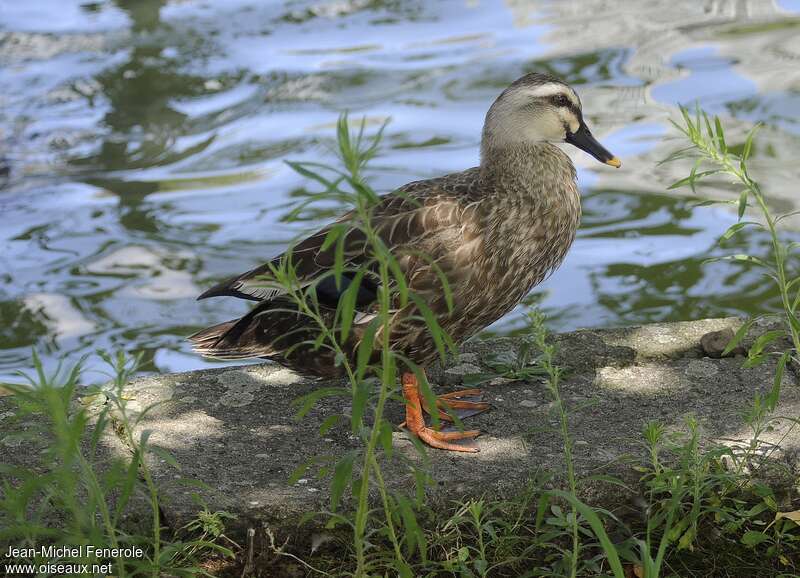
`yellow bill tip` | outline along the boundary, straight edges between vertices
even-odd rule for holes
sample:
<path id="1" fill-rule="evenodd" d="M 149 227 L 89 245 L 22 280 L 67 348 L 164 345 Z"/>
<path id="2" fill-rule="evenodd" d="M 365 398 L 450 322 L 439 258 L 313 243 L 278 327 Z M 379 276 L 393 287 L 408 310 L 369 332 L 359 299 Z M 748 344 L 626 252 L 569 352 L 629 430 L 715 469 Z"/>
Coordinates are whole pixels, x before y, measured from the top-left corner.
<path id="1" fill-rule="evenodd" d="M 613 157 L 604 163 L 617 168 L 621 167 L 621 161 L 616 157 Z"/>

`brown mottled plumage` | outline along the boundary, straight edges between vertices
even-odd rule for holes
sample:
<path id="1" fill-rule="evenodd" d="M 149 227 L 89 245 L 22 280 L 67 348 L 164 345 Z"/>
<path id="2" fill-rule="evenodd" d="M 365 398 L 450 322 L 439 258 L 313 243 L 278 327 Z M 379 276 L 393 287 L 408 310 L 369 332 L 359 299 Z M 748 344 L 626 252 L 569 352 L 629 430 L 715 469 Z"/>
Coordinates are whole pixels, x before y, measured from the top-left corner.
<path id="1" fill-rule="evenodd" d="M 573 242 L 582 212 L 575 170 L 568 156 L 551 142 L 571 142 L 613 167 L 620 163 L 596 142 L 584 124 L 577 95 L 566 84 L 548 75 L 528 74 L 515 82 L 499 96 L 488 112 L 482 137 L 480 166 L 433 179 L 412 182 L 383 197 L 373 210 L 372 222 L 387 246 L 398 258 L 411 290 L 427 302 L 443 329 L 457 342 L 467 339 L 512 310 L 526 294 L 559 266 Z M 275 360 L 305 374 L 329 377 L 343 373 L 330 351 L 297 344 L 317 337 L 314 324 L 295 311 L 290 299 L 263 285 L 263 276 L 270 274 L 268 264 L 221 283 L 203 294 L 200 298 L 225 295 L 257 300 L 261 302 L 243 318 L 213 326 L 190 337 L 199 353 L 222 358 L 262 357 Z M 391 334 L 392 347 L 423 368 L 437 356 L 435 343 L 413 303 L 395 314 Z M 300 281 L 309 284 L 333 267 L 335 247 L 320 251 L 328 226 L 295 246 L 291 255 Z M 365 259 L 363 234 L 352 228 L 346 239 L 346 254 L 352 267 L 362 265 Z M 330 283 L 318 288 L 321 303 L 328 303 L 332 322 L 340 292 Z M 449 313 L 440 280 L 431 263 L 418 255 L 428 255 L 446 276 L 452 293 L 454 309 Z M 346 348 L 353 352 L 368 323 L 356 323 Z M 371 308 L 369 285 L 358 303 L 368 321 Z M 352 215 L 346 214 L 338 222 L 346 222 Z M 278 265 L 281 255 L 271 262 Z"/>

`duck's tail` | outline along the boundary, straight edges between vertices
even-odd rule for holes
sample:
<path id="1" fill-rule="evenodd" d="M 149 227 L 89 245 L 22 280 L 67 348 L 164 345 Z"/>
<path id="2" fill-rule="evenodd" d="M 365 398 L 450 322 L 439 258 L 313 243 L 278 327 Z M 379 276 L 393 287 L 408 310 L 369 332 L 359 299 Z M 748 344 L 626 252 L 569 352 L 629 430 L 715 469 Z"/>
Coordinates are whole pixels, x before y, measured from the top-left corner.
<path id="1" fill-rule="evenodd" d="M 224 322 L 204 329 L 186 338 L 192 343 L 194 351 L 204 356 L 209 357 L 228 360 L 245 359 L 253 356 L 252 352 L 243 350 L 229 338 L 231 331 L 242 319 L 237 319 Z"/>
<path id="2" fill-rule="evenodd" d="M 343 367 L 337 363 L 333 349 L 318 345 L 319 329 L 316 321 L 299 312 L 294 304 L 287 298 L 280 297 L 269 302 L 262 302 L 241 318 L 224 322 L 201 330 L 188 338 L 192 343 L 195 351 L 205 356 L 225 360 L 240 360 L 250 358 L 269 359 L 305 374 L 321 377 L 335 377 L 344 373 Z M 333 326 L 336 310 L 324 311 L 328 326 Z M 355 332 L 351 331 L 351 341 Z"/>
<path id="3" fill-rule="evenodd" d="M 262 302 L 241 318 L 224 322 L 204 329 L 187 338 L 193 343 L 194 350 L 202 355 L 219 359 L 234 360 L 253 358 L 275 359 L 279 361 L 299 343 L 314 337 L 309 332 L 310 321 L 299 313 L 290 301 L 280 298 L 275 300 Z"/>

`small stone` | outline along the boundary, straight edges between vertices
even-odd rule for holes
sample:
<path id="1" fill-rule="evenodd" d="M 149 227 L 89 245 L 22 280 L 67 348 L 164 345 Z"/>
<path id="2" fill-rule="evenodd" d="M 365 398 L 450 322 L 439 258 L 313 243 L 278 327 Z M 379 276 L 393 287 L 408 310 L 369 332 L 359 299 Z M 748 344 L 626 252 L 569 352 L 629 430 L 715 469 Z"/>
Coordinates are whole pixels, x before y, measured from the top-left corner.
<path id="1" fill-rule="evenodd" d="M 306 489 L 308 490 L 307 491 L 311 493 L 315 493 L 320 491 L 318 488 L 310 487 Z"/>
<path id="2" fill-rule="evenodd" d="M 249 505 L 253 507 L 257 506 L 261 503 L 258 501 L 249 501 L 248 504 Z"/>
<path id="3" fill-rule="evenodd" d="M 515 381 L 513 380 L 508 378 L 502 377 L 497 377 L 492 379 L 492 380 L 488 382 L 488 385 L 493 386 L 505 385 L 506 384 Z"/>
<path id="4" fill-rule="evenodd" d="M 515 350 L 503 350 L 498 352 L 491 356 L 492 360 L 496 363 L 505 364 L 511 366 L 515 366 L 519 358 L 518 352 Z"/>
<path id="5" fill-rule="evenodd" d="M 461 363 L 466 363 L 477 364 L 479 360 L 477 354 L 473 353 L 461 353 L 458 358 Z"/>
<path id="6" fill-rule="evenodd" d="M 524 400 L 519 403 L 520 406 L 528 408 L 535 408 L 539 407 L 539 403 L 533 400 Z"/>
<path id="7" fill-rule="evenodd" d="M 334 540 L 334 536 L 328 533 L 313 533 L 311 539 L 311 555 L 323 545 Z"/>
<path id="8" fill-rule="evenodd" d="M 715 358 L 721 358 L 723 352 L 735 335 L 732 329 L 728 328 L 720 330 L 707 333 L 701 337 L 700 342 L 704 352 L 708 357 Z M 726 356 L 742 355 L 746 354 L 744 348 L 739 344 L 730 352 Z"/>
<path id="9" fill-rule="evenodd" d="M 451 374 L 462 375 L 475 374 L 481 372 L 481 368 L 473 364 L 467 363 L 462 363 L 447 370 L 446 373 Z"/>
<path id="10" fill-rule="evenodd" d="M 605 449 L 597 449 L 596 454 L 600 459 L 611 462 L 618 459 L 618 454 L 609 450 Z"/>
<path id="11" fill-rule="evenodd" d="M 305 478 L 302 478 L 297 480 L 296 485 L 305 485 L 307 484 L 309 480 Z"/>
<path id="12" fill-rule="evenodd" d="M 277 424 L 275 425 L 268 426 L 268 430 L 273 431 L 284 433 L 293 433 L 293 427 L 288 425 L 282 424 Z"/>
<path id="13" fill-rule="evenodd" d="M 271 457 L 270 454 L 262 453 L 258 453 L 260 454 L 255 454 L 255 456 L 254 457 L 258 459 L 267 459 Z"/>
<path id="14" fill-rule="evenodd" d="M 584 440 L 576 440 L 574 443 L 575 446 L 588 446 L 589 444 L 590 443 Z"/>

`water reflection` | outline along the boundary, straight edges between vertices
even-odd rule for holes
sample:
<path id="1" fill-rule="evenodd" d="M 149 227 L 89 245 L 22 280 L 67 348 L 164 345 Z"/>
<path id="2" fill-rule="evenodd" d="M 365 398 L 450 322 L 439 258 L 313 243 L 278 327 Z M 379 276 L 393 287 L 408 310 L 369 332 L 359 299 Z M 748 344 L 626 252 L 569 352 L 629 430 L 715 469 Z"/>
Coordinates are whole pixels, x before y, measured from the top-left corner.
<path id="1" fill-rule="evenodd" d="M 103 71 L 95 77 L 106 103 L 107 110 L 101 123 L 106 132 L 98 149 L 87 156 L 68 159 L 70 164 L 97 172 L 127 170 L 172 164 L 203 151 L 214 138 L 210 137 L 197 144 L 181 150 L 175 150 L 177 141 L 186 133 L 185 124 L 189 117 L 175 108 L 173 104 L 178 100 L 195 98 L 207 94 L 206 81 L 202 76 L 187 73 L 182 70 L 192 58 L 192 53 L 182 54 L 179 48 L 164 45 L 170 37 L 170 27 L 161 22 L 160 13 L 166 2 L 162 0 L 118 0 L 114 3 L 130 16 L 133 41 L 127 56 L 121 63 Z M 112 191 L 122 195 L 127 192 L 145 194 L 159 190 L 157 183 L 138 183 L 126 189 L 122 182 Z M 192 51 L 201 49 L 195 44 L 189 44 Z M 106 188 L 114 181 L 105 181 Z"/>
<path id="2" fill-rule="evenodd" d="M 600 137 L 625 160 L 624 171 L 607 170 L 573 151 L 584 191 L 585 218 L 576 245 L 561 270 L 529 297 L 549 311 L 554 329 L 766 311 L 775 305 L 768 282 L 745 267 L 705 259 L 730 252 L 766 252 L 766 238 L 755 230 L 719 249 L 715 241 L 736 216 L 723 208 L 695 209 L 690 201 L 664 190 L 686 167 L 655 164 L 679 146 L 667 123 L 677 104 L 697 101 L 725 118 L 732 146 L 739 145 L 752 122 L 766 122 L 753 158 L 755 172 L 782 208 L 795 206 L 794 160 L 800 151 L 797 110 L 800 105 L 800 17 L 793 2 L 635 2 L 441 1 L 262 2 L 235 0 L 223 3 L 155 0 L 77 1 L 39 0 L 9 5 L 0 16 L 0 99 L 0 211 L 0 377 L 26 365 L 31 346 L 41 348 L 49 364 L 64 353 L 73 359 L 98 347 L 145 351 L 151 370 L 189 369 L 206 363 L 189 353 L 182 337 L 194 329 L 241 313 L 247 306 L 229 301 L 196 303 L 192 297 L 215 281 L 266 260 L 296 231 L 280 223 L 281 208 L 308 184 L 286 167 L 284 159 L 329 160 L 335 118 L 343 110 L 367 117 L 373 127 L 390 118 L 382 155 L 370 173 L 378 189 L 474 165 L 484 111 L 499 90 L 525 71 L 546 70 L 578 86 L 588 118 Z M 512 314 L 493 330 L 512 330 L 520 318 Z M 738 194 L 719 182 L 718 194 Z"/>

